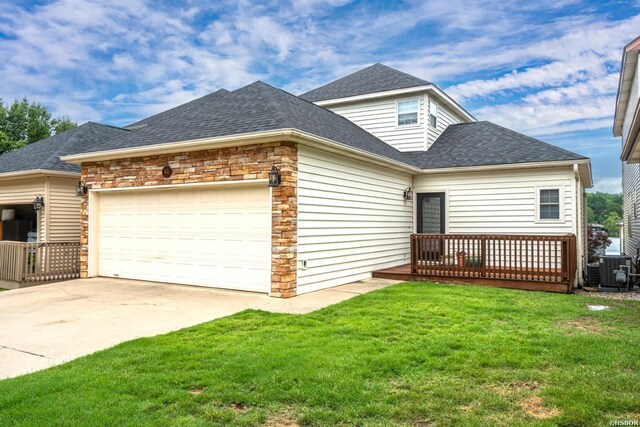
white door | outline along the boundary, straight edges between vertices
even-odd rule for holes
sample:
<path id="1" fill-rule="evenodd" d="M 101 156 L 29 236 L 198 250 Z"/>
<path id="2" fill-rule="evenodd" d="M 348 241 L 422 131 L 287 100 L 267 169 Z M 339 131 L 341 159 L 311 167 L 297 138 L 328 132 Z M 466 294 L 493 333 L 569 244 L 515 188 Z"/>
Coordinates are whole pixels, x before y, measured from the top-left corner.
<path id="1" fill-rule="evenodd" d="M 268 187 L 222 186 L 215 188 L 144 190 L 107 191 L 99 194 L 97 207 L 98 211 L 98 275 L 103 276 L 263 292 L 270 292 L 271 243 L 271 218 Z"/>

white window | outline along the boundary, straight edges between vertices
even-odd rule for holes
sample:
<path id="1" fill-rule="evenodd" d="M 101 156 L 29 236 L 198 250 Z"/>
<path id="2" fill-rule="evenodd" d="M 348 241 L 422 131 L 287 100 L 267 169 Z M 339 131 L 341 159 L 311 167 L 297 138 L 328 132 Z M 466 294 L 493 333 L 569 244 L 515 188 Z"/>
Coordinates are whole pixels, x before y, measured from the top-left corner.
<path id="1" fill-rule="evenodd" d="M 434 100 L 430 100 L 429 105 L 429 123 L 431 127 L 436 128 L 437 124 L 437 104 Z"/>
<path id="2" fill-rule="evenodd" d="M 418 125 L 419 105 L 419 98 L 414 98 L 412 99 L 398 100 L 396 105 L 397 115 L 397 126 L 413 125 Z"/>
<path id="3" fill-rule="evenodd" d="M 560 190 L 556 188 L 557 189 L 539 189 L 539 220 L 560 220 Z"/>

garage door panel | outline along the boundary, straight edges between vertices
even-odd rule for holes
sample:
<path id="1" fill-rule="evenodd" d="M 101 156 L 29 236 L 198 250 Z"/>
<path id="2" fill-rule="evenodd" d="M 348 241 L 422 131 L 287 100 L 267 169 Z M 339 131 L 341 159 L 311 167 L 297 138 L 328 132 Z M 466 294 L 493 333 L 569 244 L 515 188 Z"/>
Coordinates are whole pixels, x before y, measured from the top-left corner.
<path id="1" fill-rule="evenodd" d="M 269 203 L 269 192 L 267 188 L 242 187 L 238 188 L 156 191 L 126 191 L 101 194 L 99 216 L 98 275 L 136 279 L 268 292 L 270 280 L 270 239 L 271 217 Z"/>

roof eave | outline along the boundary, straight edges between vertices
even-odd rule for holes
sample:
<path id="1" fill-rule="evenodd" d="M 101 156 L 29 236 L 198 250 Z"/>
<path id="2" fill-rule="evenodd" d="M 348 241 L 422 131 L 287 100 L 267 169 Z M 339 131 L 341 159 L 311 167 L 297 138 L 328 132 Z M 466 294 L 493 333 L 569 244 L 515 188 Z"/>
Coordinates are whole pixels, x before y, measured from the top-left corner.
<path id="1" fill-rule="evenodd" d="M 362 158 L 409 173 L 417 173 L 420 169 L 404 163 L 341 143 L 293 128 L 287 128 L 277 130 L 256 132 L 226 136 L 174 142 L 146 146 L 70 155 L 61 157 L 64 162 L 79 164 L 89 162 L 104 161 L 127 158 L 211 149 L 215 149 L 273 142 L 282 142 L 289 141 L 309 145 L 320 144 L 325 148 L 351 154 L 353 157 Z"/>
<path id="2" fill-rule="evenodd" d="M 390 97 L 407 95 L 419 92 L 431 91 L 450 108 L 455 110 L 469 122 L 474 122 L 478 120 L 456 102 L 437 86 L 432 83 L 427 85 L 421 85 L 408 88 L 384 91 L 366 94 L 340 98 L 317 101 L 312 103 L 322 107 L 329 107 L 343 104 L 363 101 Z"/>
<path id="3" fill-rule="evenodd" d="M 577 163 L 580 175 L 580 179 L 582 180 L 583 186 L 585 189 L 592 188 L 594 184 L 591 165 L 590 161 L 587 163 Z"/>
<path id="4" fill-rule="evenodd" d="M 640 49 L 640 37 L 638 37 L 625 46 L 621 62 L 621 69 L 616 100 L 616 105 L 614 118 L 613 135 L 617 137 L 622 136 L 622 130 L 624 118 L 629 97 L 634 74 L 636 70 L 638 61 L 638 53 Z"/>
<path id="5" fill-rule="evenodd" d="M 61 171 L 42 169 L 34 169 L 32 170 L 28 170 L 0 173 L 0 180 L 6 180 L 20 178 L 50 177 L 61 177 L 76 178 L 80 176 L 80 172 Z"/>
<path id="6" fill-rule="evenodd" d="M 527 168 L 546 168 L 566 166 L 571 166 L 576 164 L 581 165 L 587 165 L 590 169 L 590 159 L 586 158 L 582 159 L 576 159 L 552 161 L 536 162 L 509 163 L 503 164 L 455 167 L 441 168 L 426 168 L 421 170 L 420 174 L 460 173 L 467 172 L 502 170 L 518 169 Z"/>

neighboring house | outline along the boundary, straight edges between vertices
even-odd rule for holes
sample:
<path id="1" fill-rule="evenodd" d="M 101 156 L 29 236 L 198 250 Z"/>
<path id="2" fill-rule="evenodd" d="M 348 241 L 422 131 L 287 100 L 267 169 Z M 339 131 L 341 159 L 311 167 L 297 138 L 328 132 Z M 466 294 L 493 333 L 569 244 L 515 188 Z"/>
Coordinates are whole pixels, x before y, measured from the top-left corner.
<path id="1" fill-rule="evenodd" d="M 638 54 L 640 50 L 640 36 L 624 47 L 616 104 L 613 132 L 614 136 L 622 137 L 622 151 L 621 155 L 622 165 L 623 213 L 623 230 L 621 252 L 637 258 L 640 245 L 640 220 L 638 210 L 640 202 L 640 81 L 638 66 Z"/>
<path id="2" fill-rule="evenodd" d="M 87 123 L 78 127 L 7 153 L 0 155 L 0 210 L 14 210 L 15 220 L 7 221 L 0 225 L 0 240 L 26 241 L 28 232 L 36 232 L 38 241 L 54 242 L 71 241 L 80 241 L 80 198 L 76 196 L 76 186 L 80 178 L 80 169 L 77 165 L 69 164 L 60 160 L 60 156 L 80 152 L 87 146 L 127 131 L 95 123 Z M 43 197 L 44 206 L 37 214 L 34 210 L 33 202 L 37 195 Z"/>
<path id="3" fill-rule="evenodd" d="M 409 263 L 411 233 L 577 234 L 579 241 L 577 271 L 584 269 L 585 189 L 592 185 L 589 159 L 487 122 L 478 122 L 434 85 L 378 64 L 298 97 L 258 81 L 232 92 L 222 90 L 126 127 L 131 131 L 89 145 L 80 153 L 63 156 L 62 160 L 80 165 L 88 193 L 82 200 L 81 276 L 116 277 L 265 292 L 273 296 L 288 297 L 369 277 L 374 270 Z M 281 181 L 267 185 L 275 166 Z M 405 197 L 411 188 L 416 197 Z"/>

